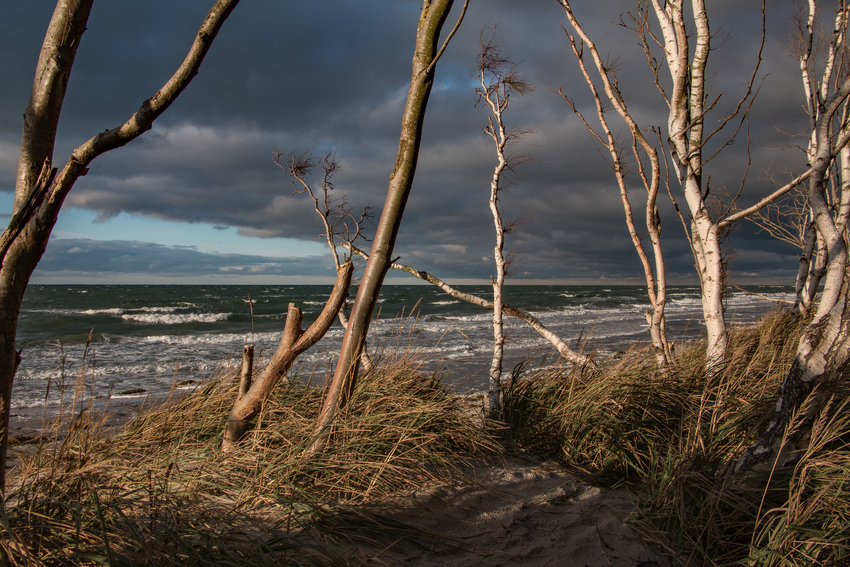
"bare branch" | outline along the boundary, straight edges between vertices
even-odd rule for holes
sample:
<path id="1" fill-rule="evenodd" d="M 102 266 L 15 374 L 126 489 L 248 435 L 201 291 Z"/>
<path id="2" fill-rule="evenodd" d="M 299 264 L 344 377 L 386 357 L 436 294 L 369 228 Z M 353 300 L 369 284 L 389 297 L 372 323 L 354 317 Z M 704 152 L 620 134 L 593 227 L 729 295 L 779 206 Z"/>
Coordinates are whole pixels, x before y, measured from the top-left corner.
<path id="1" fill-rule="evenodd" d="M 363 225 L 372 221 L 368 207 L 364 208 L 358 217 L 354 215 L 344 195 L 336 194 L 332 178 L 339 168 L 339 164 L 333 151 L 329 151 L 317 158 L 310 151 L 297 155 L 293 154 L 286 157 L 280 152 L 275 152 L 273 162 L 297 183 L 296 189 L 289 195 L 282 198 L 287 199 L 298 194 L 306 194 L 312 199 L 315 211 L 322 220 L 325 231 L 320 237 L 325 239 L 333 257 L 337 270 L 342 263 L 337 253 L 336 239 L 355 243 L 360 238 L 366 239 L 363 233 Z M 322 169 L 321 197 L 320 199 L 306 178 L 313 175 L 316 168 Z"/>
<path id="2" fill-rule="evenodd" d="M 510 316 L 523 320 L 555 347 L 563 358 L 571 363 L 584 366 L 595 367 L 595 365 L 589 356 L 576 353 L 565 343 L 529 313 L 503 303 L 502 312 Z M 458 290 L 439 278 L 427 272 L 419 270 L 407 265 L 392 261 L 390 268 L 406 272 L 420 279 L 436 286 L 452 297 L 474 304 L 489 310 L 493 309 L 493 302 L 471 294 Z M 368 260 L 369 256 L 366 252 L 350 244 L 344 243 L 342 245 L 356 255 Z"/>

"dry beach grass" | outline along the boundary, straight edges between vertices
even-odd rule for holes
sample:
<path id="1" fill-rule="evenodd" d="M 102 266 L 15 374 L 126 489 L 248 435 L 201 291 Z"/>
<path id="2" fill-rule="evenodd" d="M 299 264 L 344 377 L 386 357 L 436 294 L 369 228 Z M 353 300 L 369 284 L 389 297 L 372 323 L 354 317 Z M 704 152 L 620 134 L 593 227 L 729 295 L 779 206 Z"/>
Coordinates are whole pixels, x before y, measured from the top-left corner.
<path id="1" fill-rule="evenodd" d="M 730 472 L 736 458 L 758 432 L 795 347 L 801 324 L 778 312 L 766 318 L 759 327 L 735 331 L 732 361 L 724 374 L 704 380 L 698 344 L 681 353 L 678 367 L 665 373 L 655 371 L 645 352 L 635 350 L 599 369 L 550 370 L 539 376 L 524 376 L 506 389 L 503 422 L 492 422 L 470 413 L 468 401 L 453 394 L 434 377 L 422 373 L 413 354 L 379 360 L 352 398 L 352 404 L 336 423 L 327 453 L 303 459 L 321 400 L 322 389 L 293 383 L 280 388 L 239 452 L 219 453 L 223 423 L 235 395 L 234 375 L 226 372 L 199 390 L 144 411 L 116 431 L 103 432 L 95 415 L 74 408 L 64 436 L 45 438 L 20 454 L 0 520 L 0 550 L 11 565 L 317 565 L 558 565 L 567 561 L 576 565 L 840 565 L 848 560 L 850 501 L 846 484 L 850 434 L 847 406 L 838 397 L 823 414 L 808 451 L 794 466 L 735 479 Z"/>

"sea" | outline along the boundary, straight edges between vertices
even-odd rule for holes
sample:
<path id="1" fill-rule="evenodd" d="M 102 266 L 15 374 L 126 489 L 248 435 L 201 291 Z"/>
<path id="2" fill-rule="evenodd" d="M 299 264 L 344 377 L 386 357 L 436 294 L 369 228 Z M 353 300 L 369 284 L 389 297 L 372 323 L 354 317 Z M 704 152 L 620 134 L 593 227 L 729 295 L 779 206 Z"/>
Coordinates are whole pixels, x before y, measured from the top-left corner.
<path id="1" fill-rule="evenodd" d="M 25 294 L 16 338 L 22 358 L 13 389 L 12 409 L 56 408 L 75 394 L 103 400 L 139 400 L 201 385 L 229 366 L 239 365 L 244 344 L 254 344 L 258 366 L 274 352 L 283 330 L 288 304 L 292 301 L 304 311 L 304 328 L 318 316 L 332 287 L 322 285 L 31 285 Z M 437 373 L 460 392 L 486 389 L 492 349 L 492 312 L 451 297 L 435 287 L 424 285 L 384 285 L 374 316 L 368 346 L 370 353 L 385 356 L 415 351 L 426 360 L 422 370 Z M 504 301 L 533 314 L 572 347 L 596 351 L 597 356 L 613 356 L 634 344 L 649 342 L 645 313 L 649 305 L 644 286 L 507 285 Z M 727 318 L 734 325 L 750 325 L 770 310 L 793 299 L 793 288 L 785 286 L 753 286 L 728 291 Z M 506 317 L 506 374 L 519 365 L 529 370 L 552 362 L 553 347 L 523 322 Z M 697 286 L 672 286 L 668 292 L 667 323 L 669 338 L 677 342 L 698 338 L 704 331 Z M 299 358 L 293 372 L 298 379 L 321 383 L 337 356 L 343 333 L 338 320 L 323 339 Z M 482 297 L 492 297 L 491 286 L 458 286 Z"/>

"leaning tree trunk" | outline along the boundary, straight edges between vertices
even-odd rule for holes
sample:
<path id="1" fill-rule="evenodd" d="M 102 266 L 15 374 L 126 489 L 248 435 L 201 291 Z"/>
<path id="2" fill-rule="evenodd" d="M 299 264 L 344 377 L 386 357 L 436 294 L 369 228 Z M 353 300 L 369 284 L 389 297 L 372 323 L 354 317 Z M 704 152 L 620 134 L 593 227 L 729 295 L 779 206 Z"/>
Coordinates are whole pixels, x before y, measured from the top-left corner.
<path id="1" fill-rule="evenodd" d="M 437 49 L 441 30 L 454 0 L 424 0 L 418 24 L 411 80 L 402 120 L 401 132 L 396 162 L 390 176 L 387 196 L 376 231 L 369 259 L 365 268 L 344 336 L 340 354 L 330 388 L 321 411 L 311 445 L 306 452 L 308 456 L 323 450 L 329 426 L 338 408 L 345 405 L 356 384 L 358 363 L 365 344 L 371 319 L 385 275 L 391 265 L 391 257 L 415 174 L 426 108 L 433 83 L 436 63 L 439 56 Z"/>
<path id="2" fill-rule="evenodd" d="M 814 134 L 816 156 L 809 181 L 809 201 L 817 230 L 823 239 L 828 258 L 823 290 L 813 321 L 808 325 L 801 339 L 791 368 L 781 384 L 774 414 L 768 426 L 757 442 L 748 449 L 736 465 L 736 470 L 745 471 L 767 463 L 781 466 L 794 459 L 797 451 L 803 448 L 813 420 L 850 359 L 850 312 L 847 249 L 843 232 L 844 224 L 836 225 L 831 209 L 824 196 L 827 182 L 827 173 L 834 158 L 831 139 L 831 120 L 837 110 L 850 94 L 850 79 L 846 79 L 831 97 L 818 105 L 822 110 L 818 118 Z M 792 419 L 802 408 L 806 411 L 798 418 L 793 431 L 788 430 Z"/>
<path id="3" fill-rule="evenodd" d="M 773 416 L 768 426 L 757 442 L 749 448 L 736 465 L 736 471 L 745 471 L 760 467 L 784 466 L 795 459 L 798 454 L 806 449 L 805 444 L 813 422 L 834 388 L 850 357 L 850 302 L 848 298 L 848 282 L 845 277 L 837 302 L 827 311 L 819 313 L 807 328 L 801 340 L 792 366 L 781 384 Z M 787 430 L 796 416 L 794 431 Z"/>
<path id="4" fill-rule="evenodd" d="M 13 382 L 21 354 L 15 349 L 16 328 L 22 300 L 31 275 L 43 254 L 63 203 L 78 178 L 86 174 L 88 165 L 101 154 L 125 145 L 149 129 L 155 121 L 183 91 L 196 74 L 223 23 L 238 4 L 238 0 L 218 0 L 210 10 L 182 64 L 168 82 L 121 126 L 102 132 L 75 149 L 67 163 L 38 197 L 39 205 L 34 207 L 27 223 L 8 246 L 0 271 L 0 412 L 0 491 L 4 488 L 9 415 Z M 89 16 L 93 0 L 59 0 L 47 30 L 37 66 L 30 101 L 24 115 L 22 139 L 16 183 L 13 221 L 26 206 L 34 201 L 32 192 L 40 172 L 51 163 L 58 123 L 67 85 L 77 50 Z"/>
<path id="5" fill-rule="evenodd" d="M 571 349 L 567 343 L 546 327 L 542 322 L 526 311 L 511 306 L 503 302 L 502 309 L 506 315 L 520 319 L 526 323 L 542 337 L 550 342 L 564 360 L 581 367 L 596 368 L 591 356 L 577 353 Z M 408 273 L 426 282 L 433 284 L 450 296 L 479 306 L 485 309 L 494 309 L 493 302 L 454 288 L 436 276 L 407 265 L 393 262 L 391 268 Z M 368 260 L 368 254 L 349 243 L 343 243 L 343 246 L 360 256 Z"/>
<path id="6" fill-rule="evenodd" d="M 576 114 L 581 118 L 589 132 L 606 146 L 612 159 L 612 166 L 619 188 L 629 234 L 644 271 L 648 297 L 651 306 L 645 314 L 658 368 L 666 368 L 674 362 L 673 352 L 666 334 L 665 314 L 667 287 L 665 262 L 661 240 L 661 226 L 656 202 L 660 187 L 661 165 L 657 149 L 647 140 L 628 108 L 625 97 L 621 94 L 615 74 L 602 59 L 595 43 L 586 33 L 573 12 L 569 0 L 558 0 L 565 10 L 568 20 L 582 41 L 578 42 L 570 35 L 569 40 L 582 74 L 595 102 L 598 120 L 603 129 L 604 137 L 598 134 L 570 99 L 559 90 L 560 94 Z M 643 245 L 642 237 L 637 230 L 622 161 L 616 138 L 606 118 L 607 107 L 593 81 L 583 57 L 585 45 L 587 47 L 603 85 L 603 90 L 608 102 L 627 124 L 632 134 L 632 150 L 640 178 L 647 192 L 645 207 L 645 221 L 654 260 L 654 267 Z M 645 153 L 649 168 L 648 172 L 639 148 Z"/>

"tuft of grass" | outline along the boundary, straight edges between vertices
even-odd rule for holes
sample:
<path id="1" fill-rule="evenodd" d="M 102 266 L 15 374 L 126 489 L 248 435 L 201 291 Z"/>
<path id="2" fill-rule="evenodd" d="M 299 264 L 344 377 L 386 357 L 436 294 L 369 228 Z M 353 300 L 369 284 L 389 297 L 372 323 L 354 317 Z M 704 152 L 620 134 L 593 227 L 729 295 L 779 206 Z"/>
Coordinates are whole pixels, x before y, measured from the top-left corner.
<path id="1" fill-rule="evenodd" d="M 680 353 L 675 367 L 658 371 L 648 350 L 634 349 L 617 362 L 596 370 L 578 369 L 550 372 L 515 383 L 506 394 L 504 410 L 509 429 L 509 442 L 539 452 L 613 483 L 630 482 L 644 516 L 640 527 L 686 565 L 837 565 L 850 563 L 850 491 L 846 480 L 850 437 L 850 417 L 845 392 L 838 392 L 837 401 L 823 410 L 807 450 L 794 467 L 740 479 L 733 476 L 733 464 L 767 424 L 780 383 L 791 364 L 805 321 L 796 320 L 789 314 L 777 311 L 765 317 L 756 327 L 731 330 L 729 361 L 724 370 L 706 378 L 704 360 L 705 344 L 695 343 Z"/>
<path id="2" fill-rule="evenodd" d="M 366 504 L 458 473 L 473 460 L 494 457 L 499 451 L 497 442 L 474 423 L 458 399 L 436 379 L 419 373 L 417 362 L 409 356 L 380 362 L 363 379 L 347 411 L 335 423 L 329 450 L 311 460 L 302 457 L 309 444 L 324 392 L 294 381 L 277 389 L 238 452 L 219 452 L 224 424 L 236 393 L 238 373 L 230 369 L 198 390 L 147 409 L 117 432 L 106 434 L 86 411 L 57 443 L 31 454 L 21 454 L 0 518 L 0 563 L 12 565 L 130 564 L 135 565 L 278 565 L 361 564 L 367 560 L 357 549 L 357 542 L 388 543 L 420 537 L 404 526 L 394 523 Z"/>

